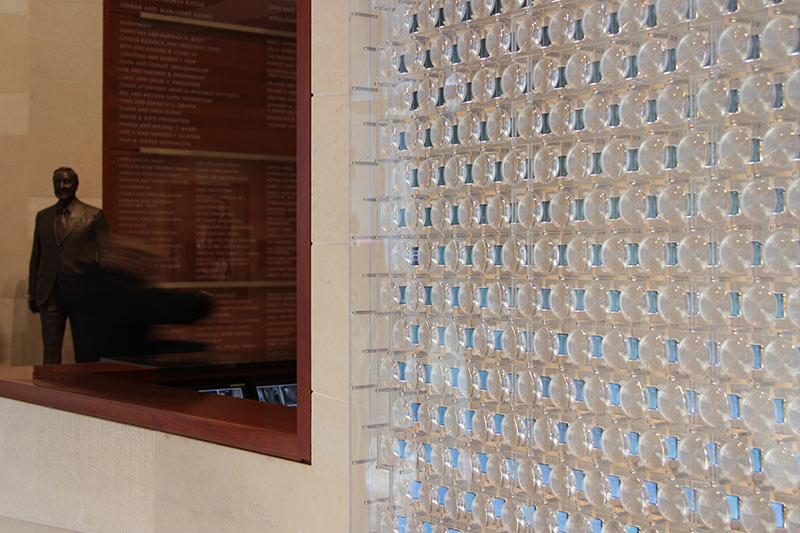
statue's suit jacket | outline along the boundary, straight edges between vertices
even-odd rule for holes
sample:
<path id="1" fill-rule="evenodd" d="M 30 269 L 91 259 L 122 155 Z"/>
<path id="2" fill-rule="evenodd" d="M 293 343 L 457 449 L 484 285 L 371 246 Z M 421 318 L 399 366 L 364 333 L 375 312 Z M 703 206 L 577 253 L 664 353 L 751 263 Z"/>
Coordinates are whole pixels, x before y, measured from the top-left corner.
<path id="1" fill-rule="evenodd" d="M 108 231 L 108 225 L 102 210 L 75 199 L 71 209 L 65 234 L 59 242 L 56 238 L 55 230 L 57 210 L 57 204 L 37 212 L 29 274 L 29 296 L 39 306 L 45 303 L 50 296 L 59 278 L 64 279 L 77 272 L 80 258 L 95 249 L 99 237 Z"/>

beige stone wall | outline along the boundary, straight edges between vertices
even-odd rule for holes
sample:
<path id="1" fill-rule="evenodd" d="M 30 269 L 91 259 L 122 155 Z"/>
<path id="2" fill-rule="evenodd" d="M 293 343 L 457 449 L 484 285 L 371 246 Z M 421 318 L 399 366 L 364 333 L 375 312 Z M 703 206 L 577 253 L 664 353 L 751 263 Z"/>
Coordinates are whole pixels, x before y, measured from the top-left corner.
<path id="1" fill-rule="evenodd" d="M 0 532 L 215 532 L 343 532 L 349 530 L 348 405 L 348 130 L 347 0 L 313 0 L 312 219 L 312 353 L 313 363 L 312 466 L 308 466 L 201 442 L 0 398 Z M 52 169 L 64 164 L 74 165 L 81 178 L 79 197 L 99 205 L 101 193 L 102 0 L 0 0 L 0 170 L 3 235 L 0 239 L 0 363 L 25 363 L 40 357 L 37 320 L 25 310 L 27 267 L 35 212 L 53 201 L 50 179 Z"/>
<path id="2" fill-rule="evenodd" d="M 309 466 L 193 440 L 9 400 L 0 400 L 0 472 L 0 533 L 18 533 L 18 521 L 82 532 L 179 533 L 260 532 L 344 532 L 348 531 L 347 405 L 336 399 L 316 397 L 313 404 L 313 465 Z"/>

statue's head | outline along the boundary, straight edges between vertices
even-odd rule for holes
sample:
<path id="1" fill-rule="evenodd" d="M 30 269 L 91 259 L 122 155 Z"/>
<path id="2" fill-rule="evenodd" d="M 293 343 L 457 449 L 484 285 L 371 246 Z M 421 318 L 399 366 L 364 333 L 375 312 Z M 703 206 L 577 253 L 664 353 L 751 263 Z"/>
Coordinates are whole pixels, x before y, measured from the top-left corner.
<path id="1" fill-rule="evenodd" d="M 55 195 L 60 202 L 68 203 L 75 197 L 79 182 L 77 173 L 71 167 L 60 167 L 53 172 L 53 183 Z"/>

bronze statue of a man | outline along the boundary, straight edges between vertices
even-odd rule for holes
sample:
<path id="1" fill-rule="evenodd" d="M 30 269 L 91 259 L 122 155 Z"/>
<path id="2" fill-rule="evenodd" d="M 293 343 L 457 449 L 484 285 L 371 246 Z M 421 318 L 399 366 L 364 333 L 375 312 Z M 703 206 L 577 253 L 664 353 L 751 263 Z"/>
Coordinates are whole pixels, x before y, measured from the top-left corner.
<path id="1" fill-rule="evenodd" d="M 92 254 L 98 242 L 108 231 L 108 225 L 102 210 L 84 203 L 75 197 L 79 182 L 77 173 L 69 167 L 60 167 L 54 171 L 53 178 L 54 193 L 58 200 L 56 204 L 37 213 L 29 273 L 28 304 L 31 311 L 40 314 L 44 347 L 44 364 L 60 364 L 64 331 L 68 315 L 58 296 L 58 288 L 67 278 L 76 273 L 79 266 L 88 254 Z"/>

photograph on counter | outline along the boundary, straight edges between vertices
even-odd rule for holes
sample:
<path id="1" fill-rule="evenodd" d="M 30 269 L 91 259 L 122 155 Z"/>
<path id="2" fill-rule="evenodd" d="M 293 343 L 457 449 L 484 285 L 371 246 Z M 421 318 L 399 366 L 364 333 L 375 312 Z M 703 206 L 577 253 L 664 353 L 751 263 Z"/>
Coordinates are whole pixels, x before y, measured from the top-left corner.
<path id="1" fill-rule="evenodd" d="M 214 393 L 221 396 L 227 396 L 237 398 L 244 398 L 244 393 L 242 387 L 231 387 L 227 388 L 211 389 L 200 390 L 197 392 L 203 392 Z"/>

